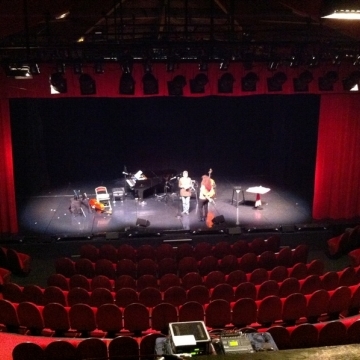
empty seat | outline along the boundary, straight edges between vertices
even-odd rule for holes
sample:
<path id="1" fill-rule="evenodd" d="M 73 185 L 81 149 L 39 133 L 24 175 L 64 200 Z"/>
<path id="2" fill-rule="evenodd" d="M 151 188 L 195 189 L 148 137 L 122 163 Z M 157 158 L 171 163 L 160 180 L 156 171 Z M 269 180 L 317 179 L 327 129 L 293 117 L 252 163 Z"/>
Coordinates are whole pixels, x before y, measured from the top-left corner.
<path id="1" fill-rule="evenodd" d="M 286 279 L 281 283 L 279 285 L 279 292 L 278 296 L 281 298 L 284 298 L 293 293 L 301 292 L 300 291 L 300 285 L 299 280 L 293 277 L 290 277 Z"/>
<path id="2" fill-rule="evenodd" d="M 132 303 L 125 307 L 123 314 L 124 328 L 137 337 L 142 335 L 144 331 L 148 330 L 150 328 L 149 315 L 149 311 L 147 307 L 142 304 L 138 303 Z"/>
<path id="3" fill-rule="evenodd" d="M 186 291 L 183 287 L 179 286 L 174 286 L 169 288 L 164 292 L 163 297 L 164 302 L 170 303 L 171 304 L 175 306 L 178 306 L 184 304 L 187 300 L 187 296 Z"/>
<path id="4" fill-rule="evenodd" d="M 45 356 L 47 360 L 49 359 L 54 360 L 64 360 L 62 359 L 71 360 L 78 360 L 78 356 L 76 348 L 77 347 L 68 341 L 62 340 L 57 340 L 52 342 L 51 342 L 46 346 L 45 351 Z"/>
<path id="5" fill-rule="evenodd" d="M 36 343 L 32 342 L 23 342 L 15 345 L 12 352 L 12 359 L 15 360 L 45 360 L 45 353 L 44 348 L 40 345 Z"/>
<path id="6" fill-rule="evenodd" d="M 152 287 L 146 287 L 140 291 L 138 295 L 139 297 L 139 302 L 147 307 L 151 308 L 154 307 L 162 302 L 162 295 L 159 289 Z"/>
<path id="7" fill-rule="evenodd" d="M 91 281 L 91 280 L 81 274 L 76 274 L 69 278 L 69 286 L 71 290 L 71 288 L 80 287 L 86 289 L 84 290 L 90 291 L 91 289 L 91 285 L 90 287 Z"/>
<path id="8" fill-rule="evenodd" d="M 256 302 L 258 309 L 257 318 L 257 322 L 263 326 L 270 326 L 276 321 L 282 319 L 282 304 L 280 298 L 272 295 Z"/>
<path id="9" fill-rule="evenodd" d="M 115 295 L 115 302 L 117 306 L 124 308 L 128 305 L 132 303 L 137 303 L 139 299 L 138 298 L 138 293 L 135 289 L 129 288 L 122 288 L 118 290 L 117 291 Z"/>
<path id="10" fill-rule="evenodd" d="M 178 275 L 177 274 L 178 272 L 178 264 L 176 259 L 167 257 L 168 258 L 164 258 L 159 261 L 158 262 L 158 276 L 160 277 L 166 274 L 170 274 L 169 273 Z"/>
<path id="11" fill-rule="evenodd" d="M 258 266 L 267 270 L 271 270 L 275 268 L 277 265 L 277 259 L 275 253 L 272 251 L 267 250 L 267 251 L 262 252 L 259 256 L 258 261 Z"/>
<path id="12" fill-rule="evenodd" d="M 225 300 L 221 299 L 217 299 L 205 305 L 205 322 L 206 326 L 213 329 L 224 328 L 231 323 L 231 310 L 229 302 Z"/>
<path id="13" fill-rule="evenodd" d="M 214 288 L 211 289 L 210 296 L 210 300 L 213 301 L 217 299 L 223 299 L 229 302 L 229 303 L 233 301 L 234 301 L 234 290 L 232 286 L 228 284 L 224 283 L 216 285 Z"/>
<path id="14" fill-rule="evenodd" d="M 325 265 L 323 261 L 319 259 L 313 259 L 308 266 L 308 275 L 319 275 L 319 276 L 323 275 Z"/>
<path id="15" fill-rule="evenodd" d="M 297 280 L 305 279 L 307 276 L 307 269 L 306 264 L 299 262 L 289 269 L 289 277 L 293 277 L 299 279 Z"/>
<path id="16" fill-rule="evenodd" d="M 107 337 L 112 338 L 118 335 L 123 327 L 122 309 L 117 305 L 108 303 L 110 304 L 104 304 L 99 307 L 96 312 L 96 320 L 97 328 L 105 333 Z"/>
<path id="17" fill-rule="evenodd" d="M 136 260 L 136 249 L 132 246 L 128 244 L 122 244 L 118 247 L 117 252 L 117 256 L 118 260 L 125 259 L 129 259 L 135 262 Z"/>
<path id="18" fill-rule="evenodd" d="M 303 294 L 310 294 L 322 288 L 322 282 L 319 275 L 309 275 L 309 276 L 305 278 L 306 279 L 300 281 L 300 292 Z"/>
<path id="19" fill-rule="evenodd" d="M 294 293 L 285 298 L 283 302 L 282 315 L 282 319 L 286 325 L 294 325 L 299 319 L 307 317 L 307 303 L 306 299 L 304 295 L 300 293 Z"/>
<path id="20" fill-rule="evenodd" d="M 110 359 L 118 359 L 135 360 L 139 360 L 139 345 L 136 339 L 130 336 L 118 336 L 110 341 L 108 345 L 108 354 Z"/>
<path id="21" fill-rule="evenodd" d="M 202 258 L 199 262 L 198 269 L 201 276 L 204 276 L 208 274 L 212 271 L 218 270 L 218 260 L 215 256 L 211 255 L 210 255 Z"/>
<path id="22" fill-rule="evenodd" d="M 95 316 L 95 311 L 87 304 L 80 303 L 72 306 L 69 311 L 69 319 L 71 328 L 77 331 L 81 334 L 81 337 L 88 337 L 92 335 L 92 332 L 96 330 L 97 326 Z"/>
<path id="23" fill-rule="evenodd" d="M 318 330 L 314 325 L 305 323 L 300 325 L 296 326 L 290 330 L 290 348 L 296 349 L 301 348 L 309 348 L 317 346 L 318 340 Z"/>
<path id="24" fill-rule="evenodd" d="M 93 262 L 89 259 L 85 258 L 79 258 L 75 263 L 75 267 L 77 274 L 80 274 L 89 279 L 93 278 L 95 275 L 95 266 Z"/>
<path id="25" fill-rule="evenodd" d="M 360 341 L 360 320 L 358 319 L 354 321 L 352 321 L 350 322 L 347 327 L 347 343 L 351 344 L 354 343 L 359 343 Z"/>
<path id="26" fill-rule="evenodd" d="M 96 262 L 97 259 L 98 261 L 99 254 L 99 250 L 95 245 L 91 244 L 85 244 L 80 247 L 80 257 L 83 258 L 89 259 L 92 262 Z"/>
<path id="27" fill-rule="evenodd" d="M 209 242 L 203 241 L 204 242 L 197 243 L 194 248 L 194 253 L 196 260 L 200 261 L 202 259 L 205 257 L 213 255 L 212 254 L 212 246 Z"/>
<path id="28" fill-rule="evenodd" d="M 209 303 L 210 301 L 210 292 L 208 288 L 204 285 L 196 285 L 192 287 L 187 291 L 187 301 L 195 301 L 203 305 Z"/>
<path id="29" fill-rule="evenodd" d="M 164 274 L 159 280 L 159 287 L 160 291 L 164 291 L 168 288 L 172 286 L 179 286 L 181 285 L 181 281 L 179 277 L 175 274 L 171 273 L 167 273 L 169 274 Z"/>
<path id="30" fill-rule="evenodd" d="M 155 360 L 154 353 L 156 353 L 155 346 L 156 348 L 156 340 L 161 337 L 161 338 L 165 337 L 165 335 L 160 333 L 149 333 L 151 334 L 147 334 L 141 338 L 140 343 L 140 359 L 149 360 Z"/>
<path id="31" fill-rule="evenodd" d="M 257 258 L 256 254 L 252 253 L 247 253 L 242 256 L 239 261 L 239 269 L 244 271 L 246 273 L 250 273 L 257 268 L 258 264 L 257 262 Z"/>
<path id="32" fill-rule="evenodd" d="M 43 294 L 43 290 L 40 286 L 31 284 L 24 286 L 22 292 L 22 301 L 32 302 L 33 303 L 37 305 L 43 305 L 44 303 Z"/>
<path id="33" fill-rule="evenodd" d="M 236 256 L 231 254 L 228 254 L 219 260 L 219 270 L 223 272 L 225 274 L 229 274 L 234 271 L 239 270 L 239 265 L 238 260 Z"/>
<path id="34" fill-rule="evenodd" d="M 287 329 L 283 326 L 277 325 L 275 325 L 266 330 L 271 334 L 271 335 L 273 339 L 279 350 L 284 350 L 289 348 L 290 344 L 290 335 Z"/>
<path id="35" fill-rule="evenodd" d="M 181 258 L 178 263 L 178 273 L 180 277 L 182 277 L 186 275 L 187 273 L 192 272 L 198 272 L 198 264 L 195 258 L 193 257 L 186 256 L 186 257 Z"/>
<path id="36" fill-rule="evenodd" d="M 10 282 L 3 285 L 2 294 L 3 298 L 10 301 L 14 303 L 18 303 L 22 301 L 23 299 L 22 292 L 23 288 L 18 285 L 18 284 Z"/>
<path id="37" fill-rule="evenodd" d="M 104 244 L 100 246 L 99 251 L 99 259 L 105 259 L 109 260 L 113 263 L 116 263 L 118 259 L 117 250 L 112 244 Z"/>
<path id="38" fill-rule="evenodd" d="M 159 303 L 154 307 L 152 311 L 151 322 L 151 328 L 154 330 L 159 331 L 164 334 L 167 334 L 168 332 L 169 323 L 178 321 L 178 315 L 176 307 L 174 305 L 167 303 Z"/>
<path id="39" fill-rule="evenodd" d="M 238 240 L 232 244 L 232 254 L 236 256 L 238 258 L 242 257 L 245 254 L 249 252 L 249 247 L 248 242 L 247 242 L 244 240 Z"/>
<path id="40" fill-rule="evenodd" d="M 267 280 L 268 280 L 268 275 L 269 275 L 267 270 L 263 268 L 257 268 L 250 273 L 249 281 L 255 284 L 256 285 L 258 285 L 262 283 Z"/>
<path id="41" fill-rule="evenodd" d="M 104 304 L 110 304 L 114 303 L 114 299 L 112 294 L 109 289 L 103 288 L 96 288 L 90 293 L 89 304 L 92 307 L 99 307 Z"/>
<path id="42" fill-rule="evenodd" d="M 277 266 L 270 271 L 269 278 L 270 280 L 274 280 L 280 283 L 281 282 L 288 278 L 288 269 L 284 266 L 280 265 L 278 266 Z"/>
<path id="43" fill-rule="evenodd" d="M 328 305 L 328 310 L 327 310 L 329 317 L 330 320 L 334 320 L 338 319 L 341 312 L 345 311 L 349 308 L 351 296 L 351 292 L 349 288 L 344 286 L 341 286 L 336 289 L 330 292 L 330 297 Z"/>
<path id="44" fill-rule="evenodd" d="M 156 251 L 154 247 L 148 244 L 144 244 L 142 245 L 141 245 L 137 248 L 136 253 L 137 260 L 138 262 L 143 259 L 150 259 L 155 260 L 156 258 Z"/>
<path id="45" fill-rule="evenodd" d="M 328 271 L 330 272 L 327 272 L 321 277 L 322 283 L 323 288 L 328 291 L 336 289 L 339 285 L 339 276 L 337 272 L 333 271 Z"/>
<path id="46" fill-rule="evenodd" d="M 276 235 L 272 235 L 266 239 L 265 238 L 266 250 L 271 251 L 275 253 L 279 251 L 281 239 L 279 235 L 275 234 Z"/>
<path id="47" fill-rule="evenodd" d="M 250 325 L 256 322 L 257 318 L 257 306 L 254 300 L 250 298 L 241 298 L 234 303 L 232 307 L 232 324 L 238 328 Z"/>
<path id="48" fill-rule="evenodd" d="M 203 280 L 201 275 L 197 272 L 192 272 L 188 273 L 182 277 L 181 282 L 182 286 L 187 290 L 197 285 L 201 285 L 203 284 Z"/>
<path id="49" fill-rule="evenodd" d="M 220 259 L 227 255 L 231 254 L 232 250 L 231 245 L 229 242 L 225 241 L 220 241 L 215 244 L 212 249 L 212 255 Z"/>
<path id="50" fill-rule="evenodd" d="M 208 287 L 210 289 L 215 287 L 216 285 L 225 283 L 225 275 L 223 272 L 219 271 L 213 271 L 204 277 L 203 281 L 204 285 Z"/>
<path id="51" fill-rule="evenodd" d="M 92 291 L 98 288 L 104 288 L 110 290 L 108 291 L 112 291 L 114 287 L 114 281 L 110 279 L 106 276 L 102 275 L 98 275 L 91 279 L 91 289 Z"/>
<path id="52" fill-rule="evenodd" d="M 157 277 L 158 273 L 158 266 L 154 259 L 144 258 L 146 259 L 142 259 L 137 262 L 137 276 L 138 278 L 143 275 L 151 275 Z"/>
<path id="53" fill-rule="evenodd" d="M 98 359 L 106 359 L 108 354 L 106 341 L 96 338 L 87 338 L 89 339 L 84 339 L 78 343 L 76 348 L 76 352 L 80 360 L 81 359 L 89 359 L 93 358 Z"/>
<path id="54" fill-rule="evenodd" d="M 68 306 L 72 306 L 79 303 L 88 304 L 90 303 L 90 293 L 86 290 L 82 288 L 72 288 L 68 293 L 67 300 Z"/>
<path id="55" fill-rule="evenodd" d="M 30 272 L 31 270 L 30 266 L 31 260 L 30 256 L 24 253 L 21 253 L 13 249 L 9 248 L 8 247 L 6 254 L 7 258 L 8 268 L 12 273 L 21 276 L 27 276 Z"/>
<path id="56" fill-rule="evenodd" d="M 6 327 L 6 331 L 15 333 L 19 332 L 20 324 L 17 312 L 17 307 L 18 305 L 13 303 L 10 301 L 4 299 L 0 299 L 0 323 L 4 325 Z"/>
<path id="57" fill-rule="evenodd" d="M 137 279 L 137 290 L 140 291 L 148 287 L 151 287 L 158 288 L 158 280 L 156 276 L 149 274 L 144 274 Z"/>
<path id="58" fill-rule="evenodd" d="M 179 322 L 194 321 L 204 321 L 204 310 L 203 305 L 196 301 L 187 301 L 187 302 L 179 306 Z"/>
<path id="59" fill-rule="evenodd" d="M 247 281 L 247 278 L 245 272 L 241 270 L 237 270 L 233 271 L 227 275 L 226 275 L 225 279 L 226 283 L 227 283 L 234 287 L 238 286 L 239 284 Z"/>
<path id="60" fill-rule="evenodd" d="M 161 244 L 156 248 L 156 256 L 157 262 L 158 262 L 165 258 L 170 258 L 175 259 L 176 252 L 172 245 L 165 243 Z"/>
<path id="61" fill-rule="evenodd" d="M 259 255 L 265 251 L 267 250 L 265 240 L 260 238 L 254 238 L 249 244 L 249 250 L 257 255 Z"/>
<path id="62" fill-rule="evenodd" d="M 358 283 L 358 280 L 355 269 L 352 267 L 348 267 L 339 272 L 339 286 L 350 286 L 354 285 Z"/>
<path id="63" fill-rule="evenodd" d="M 292 265 L 292 252 L 290 248 L 291 247 L 283 247 L 285 248 L 281 248 L 279 252 L 276 255 L 277 261 L 277 265 L 284 266 L 287 268 L 291 267 Z"/>
<path id="64" fill-rule="evenodd" d="M 178 261 L 185 257 L 194 257 L 195 255 L 193 246 L 187 243 L 182 243 L 184 244 L 180 244 L 176 249 L 176 258 Z"/>
<path id="65" fill-rule="evenodd" d="M 67 291 L 66 293 L 58 287 L 54 286 L 49 286 L 44 289 L 43 298 L 44 305 L 51 303 L 58 303 L 64 306 L 67 306 Z"/>
<path id="66" fill-rule="evenodd" d="M 65 257 L 61 257 L 61 258 L 56 259 L 55 264 L 55 269 L 56 273 L 64 275 L 67 278 L 69 278 L 76 273 L 75 264 L 76 263 L 69 258 Z"/>
<path id="67" fill-rule="evenodd" d="M 271 295 L 275 295 L 277 296 L 279 292 L 279 286 L 277 282 L 273 280 L 266 280 L 261 284 L 259 285 L 257 293 L 257 300 L 260 300 L 266 297 Z"/>
<path id="68" fill-rule="evenodd" d="M 307 262 L 309 249 L 308 245 L 302 244 L 301 244 L 297 246 L 296 247 L 292 252 L 292 265 L 294 265 L 298 263 L 302 263 L 306 264 Z"/>
<path id="69" fill-rule="evenodd" d="M 330 297 L 329 292 L 323 289 L 320 289 L 311 294 L 307 295 L 306 294 L 307 304 L 307 319 L 309 323 L 316 323 L 321 315 L 325 315 L 327 312 L 328 308 L 328 304 Z"/>
<path id="70" fill-rule="evenodd" d="M 115 279 L 116 277 L 116 265 L 111 261 L 107 259 L 100 259 L 96 261 L 95 266 L 95 274 L 98 275 L 103 275 L 109 278 L 110 279 Z"/>
<path id="71" fill-rule="evenodd" d="M 346 334 L 347 330 L 345 325 L 340 321 L 332 321 L 325 324 L 318 329 L 318 346 L 329 346 L 342 345 L 346 343 L 346 339 L 347 335 Z"/>
<path id="72" fill-rule="evenodd" d="M 44 328 L 44 323 L 42 313 L 42 306 L 39 307 L 34 304 L 30 302 L 21 302 L 17 307 L 17 313 L 20 325 L 26 329 L 32 335 L 41 335 Z"/>
<path id="73" fill-rule="evenodd" d="M 60 274 L 51 274 L 47 279 L 47 286 L 56 286 L 62 289 L 63 290 L 69 290 L 69 282 L 67 278 L 64 275 Z"/>
<path id="74" fill-rule="evenodd" d="M 257 295 L 257 290 L 255 284 L 254 284 L 250 282 L 246 282 L 239 284 L 235 289 L 234 293 L 234 297 L 235 301 L 242 298 L 250 298 L 254 300 L 256 299 Z"/>
<path id="75" fill-rule="evenodd" d="M 116 291 L 123 288 L 129 288 L 136 289 L 136 285 L 137 286 L 135 278 L 129 275 L 120 275 L 115 279 L 115 283 L 114 284 L 115 288 L 114 290 Z"/>
<path id="76" fill-rule="evenodd" d="M 65 334 L 70 328 L 70 324 L 68 312 L 66 308 L 62 305 L 58 303 L 50 303 L 45 305 L 42 313 L 45 327 L 54 331 L 54 336 L 61 337 L 65 336 Z"/>

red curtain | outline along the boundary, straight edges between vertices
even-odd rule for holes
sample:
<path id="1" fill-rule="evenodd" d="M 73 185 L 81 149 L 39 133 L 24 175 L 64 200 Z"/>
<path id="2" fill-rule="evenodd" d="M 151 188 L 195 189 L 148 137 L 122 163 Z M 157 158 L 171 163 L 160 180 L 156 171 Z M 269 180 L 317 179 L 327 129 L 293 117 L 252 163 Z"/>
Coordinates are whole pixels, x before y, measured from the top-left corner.
<path id="1" fill-rule="evenodd" d="M 318 79 L 330 70 L 339 71 L 339 79 L 345 78 L 352 70 L 351 68 L 332 69 L 320 68 L 312 70 L 314 79 L 309 85 L 309 93 L 322 94 L 318 143 L 313 211 L 313 217 L 317 219 L 330 218 L 334 219 L 349 218 L 360 215 L 360 200 L 358 186 L 360 178 L 360 143 L 356 139 L 360 132 L 360 104 L 352 94 L 345 94 L 340 80 L 336 82 L 331 93 L 318 91 Z M 16 212 L 9 103 L 9 98 L 25 97 L 30 98 L 46 98 L 79 97 L 81 96 L 78 76 L 70 68 L 66 69 L 67 90 L 65 94 L 50 94 L 49 76 L 56 71 L 53 64 L 41 64 L 41 73 L 30 80 L 20 80 L 8 77 L 0 71 L 0 153 L 0 180 L 1 184 L 0 233 L 16 233 L 18 229 Z M 183 90 L 183 96 L 242 96 L 274 93 L 267 89 L 267 79 L 274 74 L 266 68 L 266 64 L 256 64 L 252 70 L 259 78 L 255 92 L 246 92 L 241 90 L 241 79 L 247 72 L 241 64 L 230 64 L 229 71 L 234 77 L 233 92 L 229 94 L 218 94 L 218 81 L 225 72 L 220 70 L 218 64 L 210 64 L 207 74 L 209 80 L 203 94 L 191 94 L 189 81 L 199 74 L 198 64 L 194 63 L 186 64 L 182 63 L 175 66 L 174 72 L 167 72 L 165 64 L 153 64 L 153 73 L 159 82 L 159 96 L 168 96 L 168 82 L 178 75 L 184 76 L 187 82 Z M 142 79 L 144 72 L 142 64 L 135 64 L 132 72 L 135 82 L 135 96 L 119 94 L 119 83 L 122 72 L 119 63 L 106 64 L 104 74 L 95 74 L 93 64 L 86 64 L 82 70 L 95 78 L 97 93 L 88 97 L 144 97 Z M 287 78 L 282 88 L 277 94 L 294 94 L 293 81 L 304 69 L 293 69 L 286 66 L 277 70 L 285 73 Z"/>
<path id="2" fill-rule="evenodd" d="M 0 99 L 0 174 L 0 229 L 0 233 L 5 233 L 12 234 L 18 231 L 17 217 L 15 195 L 12 148 L 11 129 L 10 124 L 9 103 L 8 99 Z"/>
<path id="3" fill-rule="evenodd" d="M 321 97 L 317 152 L 314 193 L 313 210 L 313 217 L 316 219 L 349 219 L 360 216 L 360 143 L 359 139 L 360 135 L 360 102 L 357 94 L 329 94 Z"/>

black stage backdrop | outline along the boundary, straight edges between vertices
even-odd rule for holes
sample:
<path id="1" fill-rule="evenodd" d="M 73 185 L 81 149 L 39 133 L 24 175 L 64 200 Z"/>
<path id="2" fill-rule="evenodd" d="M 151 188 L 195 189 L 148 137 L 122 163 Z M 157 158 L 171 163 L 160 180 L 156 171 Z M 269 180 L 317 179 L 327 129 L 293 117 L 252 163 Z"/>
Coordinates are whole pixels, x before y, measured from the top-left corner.
<path id="1" fill-rule="evenodd" d="M 11 99 L 10 103 L 16 186 L 17 197 L 37 193 L 49 187 L 54 187 L 80 181 L 103 181 L 121 178 L 125 165 L 129 172 L 148 169 L 156 172 L 163 169 L 188 170 L 192 178 L 198 178 L 212 167 L 214 178 L 219 175 L 242 179 L 250 177 L 294 191 L 312 201 L 313 192 L 320 96 L 303 94 L 299 95 L 261 95 L 242 97 L 205 97 L 199 98 L 167 97 L 115 99 L 111 98 L 22 99 Z"/>

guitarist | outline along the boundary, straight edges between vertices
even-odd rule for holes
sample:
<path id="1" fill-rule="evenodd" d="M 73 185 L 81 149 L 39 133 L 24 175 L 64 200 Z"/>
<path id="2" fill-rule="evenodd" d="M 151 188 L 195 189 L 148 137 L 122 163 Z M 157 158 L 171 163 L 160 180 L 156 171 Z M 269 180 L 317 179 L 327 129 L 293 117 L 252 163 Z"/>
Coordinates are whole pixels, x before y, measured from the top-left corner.
<path id="1" fill-rule="evenodd" d="M 215 193 L 215 181 L 208 176 L 212 173 L 209 172 L 209 175 L 203 175 L 200 187 L 199 199 L 200 211 L 200 221 L 205 221 L 207 217 L 208 213 L 208 206 L 209 202 L 214 202 L 213 197 L 214 199 Z"/>
<path id="2" fill-rule="evenodd" d="M 179 183 L 178 183 L 180 190 L 180 194 L 182 201 L 182 205 L 183 209 L 182 214 L 184 214 L 189 215 L 190 203 L 192 185 L 192 181 L 190 177 L 188 175 L 188 171 L 183 171 L 183 176 L 179 179 Z"/>

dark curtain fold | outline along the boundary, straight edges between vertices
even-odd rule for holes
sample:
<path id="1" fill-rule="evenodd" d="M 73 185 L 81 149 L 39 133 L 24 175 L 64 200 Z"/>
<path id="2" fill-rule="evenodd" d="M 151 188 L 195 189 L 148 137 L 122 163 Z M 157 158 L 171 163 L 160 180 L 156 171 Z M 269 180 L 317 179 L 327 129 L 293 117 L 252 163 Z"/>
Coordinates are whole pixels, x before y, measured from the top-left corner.
<path id="1" fill-rule="evenodd" d="M 350 219 L 360 216 L 360 143 L 359 139 L 360 133 L 360 102 L 357 94 L 341 95 L 343 94 L 335 94 L 321 96 L 317 153 L 314 189 L 313 214 L 314 219 Z"/>

